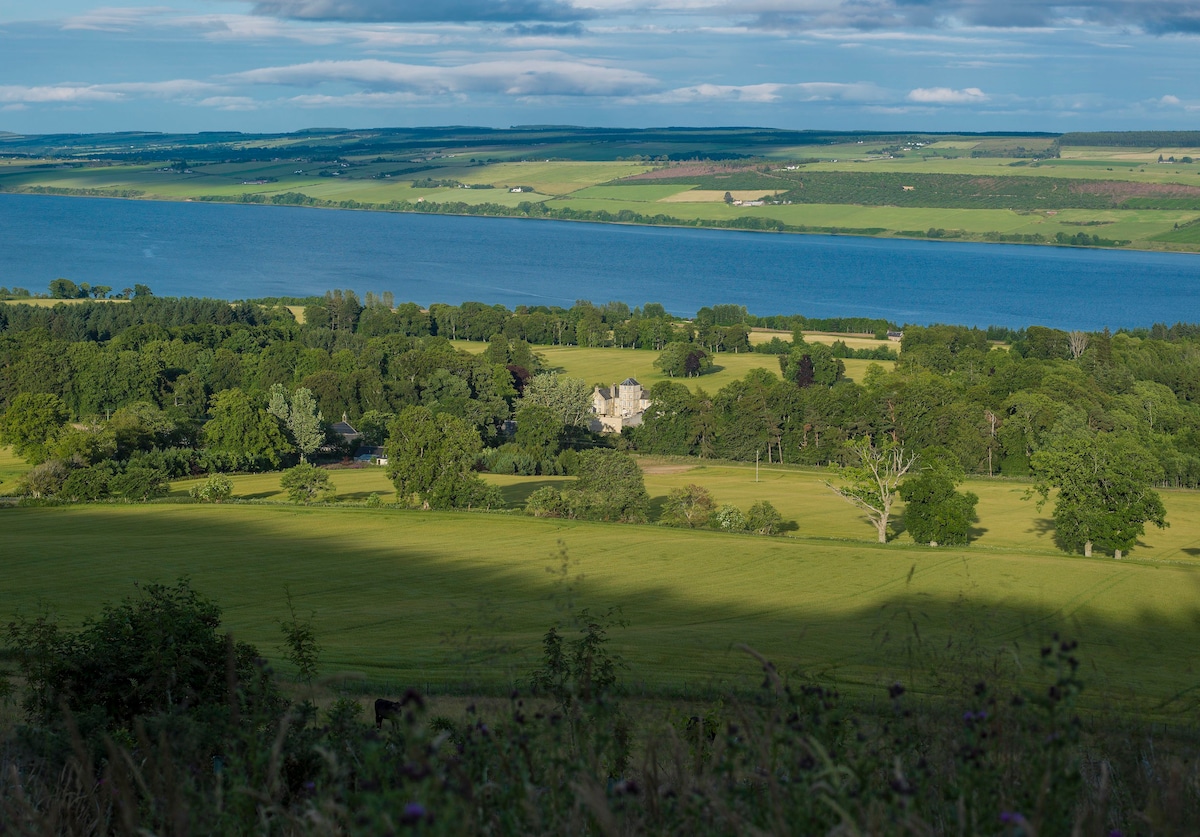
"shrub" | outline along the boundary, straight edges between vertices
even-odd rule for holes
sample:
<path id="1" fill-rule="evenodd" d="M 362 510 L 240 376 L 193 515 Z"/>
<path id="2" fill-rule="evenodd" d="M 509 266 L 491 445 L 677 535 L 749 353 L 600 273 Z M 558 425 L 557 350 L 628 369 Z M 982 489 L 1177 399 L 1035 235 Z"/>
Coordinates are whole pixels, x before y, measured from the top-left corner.
<path id="1" fill-rule="evenodd" d="M 709 522 L 713 528 L 724 531 L 743 532 L 749 528 L 746 515 L 736 506 L 729 504 L 723 504 L 713 514 Z"/>
<path id="2" fill-rule="evenodd" d="M 760 501 L 751 506 L 747 516 L 747 526 L 749 530 L 761 535 L 776 535 L 781 533 L 783 529 L 783 520 L 781 515 L 769 501 Z"/>
<path id="3" fill-rule="evenodd" d="M 106 464 L 100 464 L 73 470 L 62 484 L 61 493 L 63 497 L 73 502 L 87 502 L 99 500 L 109 495 L 109 484 L 113 475 L 112 468 Z"/>
<path id="4" fill-rule="evenodd" d="M 58 496 L 69 474 L 67 466 L 59 460 L 48 460 L 33 467 L 25 476 L 23 481 L 24 489 L 28 494 L 37 499 Z"/>
<path id="5" fill-rule="evenodd" d="M 167 482 L 168 476 L 166 472 L 156 468 L 130 464 L 125 470 L 112 478 L 109 483 L 109 489 L 113 495 L 128 500 L 137 500 L 144 501 L 152 498 L 166 495 L 169 489 Z"/>
<path id="6" fill-rule="evenodd" d="M 302 463 L 283 472 L 280 482 L 281 487 L 287 494 L 290 501 L 297 503 L 308 503 L 332 500 L 336 493 L 328 472 L 309 463 Z"/>
<path id="7" fill-rule="evenodd" d="M 228 477 L 222 474 L 213 474 L 202 483 L 192 486 L 189 490 L 189 495 L 194 499 L 201 502 L 219 503 L 227 499 L 232 495 L 233 483 Z"/>
<path id="8" fill-rule="evenodd" d="M 690 484 L 681 488 L 673 490 L 669 493 L 661 513 L 660 522 L 667 525 L 689 528 L 702 528 L 708 525 L 715 508 L 715 502 L 706 488 L 695 484 Z"/>

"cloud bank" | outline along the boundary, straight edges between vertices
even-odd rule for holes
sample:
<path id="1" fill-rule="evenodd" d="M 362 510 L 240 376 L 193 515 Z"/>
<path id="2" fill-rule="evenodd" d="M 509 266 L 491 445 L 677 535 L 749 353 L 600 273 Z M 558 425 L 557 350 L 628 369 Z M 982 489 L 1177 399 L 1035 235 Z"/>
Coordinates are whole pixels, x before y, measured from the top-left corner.
<path id="1" fill-rule="evenodd" d="M 557 0 L 258 0 L 253 7 L 254 14 L 298 20 L 360 22 L 428 23 L 433 22 L 474 22 L 575 21 L 591 16 L 590 12 Z"/>
<path id="2" fill-rule="evenodd" d="M 659 87 L 658 80 L 641 72 L 576 61 L 513 58 L 447 67 L 410 64 L 374 59 L 342 61 L 322 61 L 286 66 L 257 69 L 229 75 L 228 80 L 241 83 L 312 87 L 328 83 L 353 83 L 374 92 L 389 91 L 414 93 L 429 96 L 472 93 L 497 93 L 515 96 L 623 96 L 640 94 Z"/>

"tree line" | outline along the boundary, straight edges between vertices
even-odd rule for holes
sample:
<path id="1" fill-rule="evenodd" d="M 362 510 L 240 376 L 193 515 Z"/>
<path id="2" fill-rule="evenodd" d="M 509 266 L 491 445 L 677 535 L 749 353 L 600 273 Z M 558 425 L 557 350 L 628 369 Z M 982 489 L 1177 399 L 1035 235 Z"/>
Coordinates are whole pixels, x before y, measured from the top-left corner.
<path id="1" fill-rule="evenodd" d="M 847 464 L 862 439 L 888 440 L 916 453 L 937 448 L 949 466 L 966 474 L 1036 477 L 1052 467 L 1046 451 L 1067 451 L 1076 440 L 1121 439 L 1120 457 L 1145 461 L 1148 484 L 1200 486 L 1200 327 L 1183 324 L 1112 334 L 1071 332 L 1039 326 L 1005 332 L 1011 343 L 996 346 L 985 330 L 953 326 L 905 327 L 901 354 L 891 370 L 873 365 L 856 382 L 845 379 L 844 350 L 806 339 L 802 329 L 771 340 L 761 368 L 711 393 L 702 387 L 704 368 L 714 354 L 745 349 L 749 322 L 782 321 L 753 317 L 737 306 L 712 306 L 689 322 L 672 318 L 658 305 L 578 304 L 569 309 L 508 309 L 480 304 L 388 307 L 377 294 L 364 306 L 352 291 L 332 291 L 308 305 L 303 326 L 282 306 L 143 296 L 122 305 L 88 302 L 51 308 L 0 305 L 0 438 L 42 469 L 45 485 L 86 499 L 103 490 L 133 499 L 154 495 L 168 478 L 198 473 L 278 468 L 329 447 L 328 425 L 345 415 L 372 445 L 389 445 L 402 415 L 427 435 L 450 433 L 455 450 L 470 448 L 469 463 L 508 473 L 581 473 L 578 452 L 601 446 L 651 453 L 808 465 Z M 665 374 L 673 358 L 683 363 L 676 377 L 653 385 L 642 424 L 612 438 L 589 431 L 592 382 L 547 373 L 533 341 L 656 348 Z M 467 505 L 493 502 L 475 487 L 458 485 L 449 493 Z M 446 337 L 489 340 L 480 354 L 457 349 Z"/>

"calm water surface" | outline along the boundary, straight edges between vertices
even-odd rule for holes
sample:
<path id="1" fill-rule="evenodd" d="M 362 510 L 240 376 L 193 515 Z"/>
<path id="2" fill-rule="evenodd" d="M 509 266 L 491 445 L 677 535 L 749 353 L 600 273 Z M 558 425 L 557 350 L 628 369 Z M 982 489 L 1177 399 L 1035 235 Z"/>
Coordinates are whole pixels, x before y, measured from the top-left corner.
<path id="1" fill-rule="evenodd" d="M 1200 322 L 1200 256 L 1025 246 L 942 243 L 828 236 L 788 235 L 503 219 L 0 194 L 0 284 L 43 292 L 56 276 L 121 288 L 144 282 L 160 295 L 195 295 L 228 299 L 319 294 L 332 287 L 394 293 L 397 301 L 431 302 L 570 305 L 579 299 L 661 303 L 671 312 L 688 316 L 704 305 L 739 303 L 755 314 L 798 313 L 816 317 L 862 315 L 913 323 L 947 322 L 981 326 L 1042 324 L 1087 329 L 1146 326 L 1156 322 Z"/>

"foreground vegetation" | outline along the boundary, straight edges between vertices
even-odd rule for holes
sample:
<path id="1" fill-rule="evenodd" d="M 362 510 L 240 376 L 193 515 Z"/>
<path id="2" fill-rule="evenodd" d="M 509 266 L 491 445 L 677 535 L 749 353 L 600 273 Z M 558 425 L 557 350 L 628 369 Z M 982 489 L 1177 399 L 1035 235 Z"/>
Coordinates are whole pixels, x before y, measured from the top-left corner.
<path id="1" fill-rule="evenodd" d="M 320 132 L 274 136 L 204 134 L 200 137 L 147 135 L 0 138 L 0 191 L 48 194 L 226 202 L 542 218 L 937 239 L 1195 251 L 1200 244 L 1200 155 L 1193 132 L 1045 135 L 974 135 L 801 132 L 744 129 L 621 131 L 528 128 L 505 131 L 445 129 Z"/>
<path id="2" fill-rule="evenodd" d="M 1195 769 L 1184 767 L 1196 743 L 1184 730 L 1148 733 L 1116 716 L 1097 726 L 1078 714 L 1082 667 L 1078 642 L 1054 636 L 1038 652 L 1040 675 L 1030 687 L 1013 684 L 1003 666 L 977 666 L 966 681 L 947 683 L 936 705 L 911 696 L 899 681 L 888 686 L 886 701 L 857 705 L 810 677 L 782 675 L 769 660 L 748 649 L 765 680 L 758 691 L 663 713 L 629 700 L 621 686 L 622 658 L 609 646 L 618 621 L 585 610 L 563 610 L 544 635 L 540 657 L 506 707 L 495 703 L 438 715 L 418 690 L 374 702 L 375 730 L 362 720 L 362 705 L 344 697 L 322 707 L 312 697 L 322 649 L 312 623 L 290 606 L 280 632 L 308 696 L 289 702 L 253 646 L 221 634 L 221 609 L 182 580 L 173 585 L 146 585 L 138 596 L 107 607 L 77 631 L 46 618 L 18 620 L 7 631 L 23 643 L 17 653 L 27 725 L 4 746 L 0 814 L 17 833 L 170 832 L 378 833 L 407 827 L 424 833 L 725 833 L 750 829 L 836 833 L 1111 834 L 1126 829 L 1175 834 L 1196 816 Z"/>

